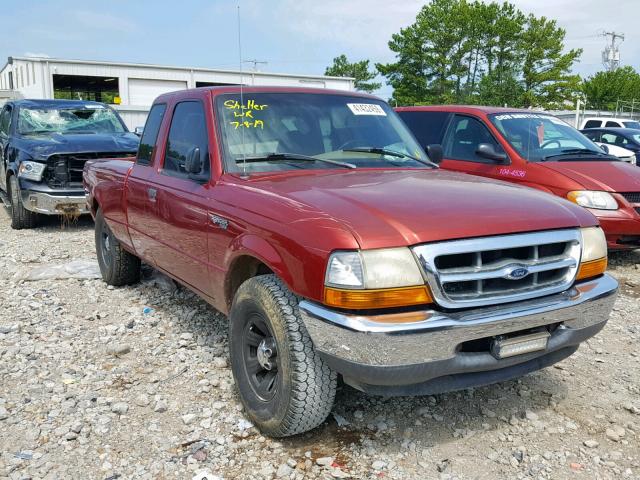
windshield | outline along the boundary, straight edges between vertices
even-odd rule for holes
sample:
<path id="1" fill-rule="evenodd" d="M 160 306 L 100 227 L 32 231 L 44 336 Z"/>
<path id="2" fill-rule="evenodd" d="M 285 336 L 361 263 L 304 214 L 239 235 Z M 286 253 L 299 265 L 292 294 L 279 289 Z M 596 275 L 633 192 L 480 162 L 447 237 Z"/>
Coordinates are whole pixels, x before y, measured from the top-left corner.
<path id="1" fill-rule="evenodd" d="M 623 123 L 626 128 L 636 129 L 640 130 L 640 122 L 636 121 L 624 121 Z"/>
<path id="2" fill-rule="evenodd" d="M 303 169 L 322 169 L 376 167 L 424 168 L 431 165 L 425 153 L 399 118 L 387 104 L 375 99 L 343 95 L 303 93 L 244 93 L 241 101 L 240 94 L 227 94 L 218 96 L 215 101 L 216 113 L 220 121 L 226 168 L 228 171 L 248 173 Z"/>
<path id="3" fill-rule="evenodd" d="M 56 133 L 71 133 L 75 134 L 94 133 L 124 133 L 126 129 L 114 111 L 101 105 L 87 105 L 82 107 L 64 108 L 39 108 L 20 107 L 18 122 L 18 131 L 21 135 Z"/>
<path id="4" fill-rule="evenodd" d="M 489 115 L 490 120 L 506 139 L 518 152 L 525 159 L 532 162 L 543 161 L 551 157 L 587 154 L 593 154 L 601 157 L 605 155 L 602 149 L 595 144 L 581 133 L 563 121 L 551 115 L 534 113 L 515 113 Z"/>

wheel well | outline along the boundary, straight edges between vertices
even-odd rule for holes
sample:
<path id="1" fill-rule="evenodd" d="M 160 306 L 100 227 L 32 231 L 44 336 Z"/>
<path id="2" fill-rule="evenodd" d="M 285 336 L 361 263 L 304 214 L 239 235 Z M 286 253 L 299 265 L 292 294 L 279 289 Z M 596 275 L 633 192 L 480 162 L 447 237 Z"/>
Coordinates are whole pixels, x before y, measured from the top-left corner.
<path id="1" fill-rule="evenodd" d="M 247 254 L 236 259 L 233 263 L 229 271 L 225 285 L 225 294 L 227 306 L 230 307 L 236 292 L 240 285 L 250 278 L 261 275 L 274 273 L 267 265 L 258 259 Z"/>
<path id="2" fill-rule="evenodd" d="M 99 209 L 99 204 L 95 197 L 93 198 L 92 199 L 91 210 L 94 217 L 97 213 L 98 207 Z"/>

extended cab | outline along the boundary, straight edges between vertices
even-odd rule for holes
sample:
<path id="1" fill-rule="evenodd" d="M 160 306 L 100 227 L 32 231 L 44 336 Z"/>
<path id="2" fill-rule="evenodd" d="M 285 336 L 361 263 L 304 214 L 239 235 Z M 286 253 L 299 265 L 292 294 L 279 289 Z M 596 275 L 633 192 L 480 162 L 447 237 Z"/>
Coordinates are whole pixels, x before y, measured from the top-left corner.
<path id="1" fill-rule="evenodd" d="M 511 182 L 545 191 L 569 200 L 590 210 L 598 219 L 606 235 L 609 249 L 616 250 L 640 248 L 640 169 L 609 154 L 571 126 L 554 116 L 541 112 L 490 107 L 444 106 L 402 107 L 397 110 L 423 146 L 431 145 L 443 155 L 442 168 Z"/>
<path id="2" fill-rule="evenodd" d="M 439 170 L 431 161 L 387 103 L 366 94 L 312 89 L 227 87 L 187 90 L 160 96 L 151 108 L 135 163 L 117 160 L 88 163 L 84 175 L 88 205 L 96 221 L 95 238 L 98 259 L 104 280 L 114 286 L 138 281 L 141 260 L 170 275 L 229 316 L 230 363 L 247 416 L 264 432 L 277 437 L 308 431 L 323 422 L 331 410 L 339 375 L 350 385 L 365 392 L 384 395 L 428 394 L 486 384 L 519 376 L 563 360 L 605 325 L 615 298 L 617 282 L 605 273 L 607 251 L 604 236 L 593 214 L 567 201 L 530 189 Z"/>
<path id="3" fill-rule="evenodd" d="M 0 112 L 0 197 L 11 206 L 11 227 L 18 229 L 34 227 L 39 215 L 76 215 L 87 213 L 85 195 L 82 184 L 82 173 L 85 162 L 90 159 L 136 156 L 138 137 L 128 131 L 123 121 L 115 111 L 106 105 L 98 102 L 62 100 L 17 100 L 6 103 Z"/>

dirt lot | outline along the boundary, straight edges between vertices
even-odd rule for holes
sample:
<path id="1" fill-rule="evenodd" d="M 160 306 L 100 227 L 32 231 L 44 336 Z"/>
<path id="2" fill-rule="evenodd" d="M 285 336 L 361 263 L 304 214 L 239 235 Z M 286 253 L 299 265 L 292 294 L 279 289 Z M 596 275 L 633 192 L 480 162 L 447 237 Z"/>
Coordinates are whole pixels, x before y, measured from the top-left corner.
<path id="1" fill-rule="evenodd" d="M 513 382 L 432 397 L 388 399 L 369 397 L 345 386 L 339 393 L 333 415 L 323 427 L 300 437 L 277 442 L 261 436 L 244 419 L 227 362 L 226 319 L 188 291 L 147 270 L 140 286 L 113 289 L 96 279 L 23 280 L 43 266 L 60 265 L 79 259 L 95 260 L 92 223 L 86 219 L 62 230 L 57 218 L 32 231 L 11 231 L 5 210 L 0 211 L 0 478 L 23 479 L 190 479 L 203 471 L 201 478 L 320 478 L 463 479 L 536 478 L 571 479 L 640 478 L 640 325 L 640 253 L 612 255 L 610 271 L 621 281 L 621 294 L 607 328 L 565 362 Z"/>

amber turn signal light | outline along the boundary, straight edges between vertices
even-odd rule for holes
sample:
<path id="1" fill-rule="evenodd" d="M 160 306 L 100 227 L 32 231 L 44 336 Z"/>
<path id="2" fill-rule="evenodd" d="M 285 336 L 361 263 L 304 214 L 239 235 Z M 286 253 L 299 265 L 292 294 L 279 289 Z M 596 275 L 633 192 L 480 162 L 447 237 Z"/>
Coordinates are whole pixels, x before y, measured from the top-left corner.
<path id="1" fill-rule="evenodd" d="M 412 287 L 394 288 L 371 290 L 360 290 L 338 289 L 327 287 L 325 289 L 324 299 L 326 305 L 346 309 L 370 309 L 398 307 L 424 304 L 433 303 L 433 299 L 429 291 L 426 286 L 414 286 Z"/>
<path id="2" fill-rule="evenodd" d="M 576 280 L 582 280 L 594 277 L 605 273 L 607 266 L 607 256 L 599 259 L 591 261 L 581 263 L 577 275 Z"/>

